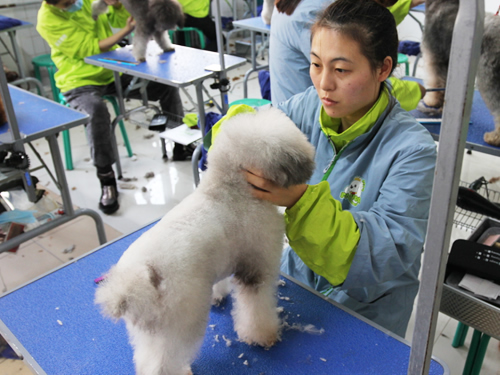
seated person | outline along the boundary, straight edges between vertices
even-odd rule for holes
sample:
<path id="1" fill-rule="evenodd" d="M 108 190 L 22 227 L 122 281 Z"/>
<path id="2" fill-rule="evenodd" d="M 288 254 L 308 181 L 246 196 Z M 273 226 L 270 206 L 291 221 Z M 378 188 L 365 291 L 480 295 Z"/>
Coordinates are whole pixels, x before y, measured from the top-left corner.
<path id="1" fill-rule="evenodd" d="M 185 15 L 185 20 L 184 27 L 193 27 L 202 31 L 206 38 L 206 43 L 205 50 L 218 52 L 217 43 L 216 25 L 210 14 L 211 0 L 178 0 L 182 7 Z M 225 39 L 223 36 L 223 43 L 225 46 Z"/>
<path id="2" fill-rule="evenodd" d="M 104 0 L 109 6 L 109 11 L 94 20 L 91 15 L 91 0 L 44 0 L 38 13 L 37 30 L 50 46 L 52 59 L 58 70 L 55 76 L 56 84 L 71 107 L 88 114 L 90 118 L 86 127 L 93 163 L 97 170 L 97 176 L 101 184 L 101 196 L 99 200 L 99 209 L 106 214 L 111 214 L 119 210 L 118 194 L 115 177 L 112 166 L 115 161 L 112 144 L 111 121 L 107 106 L 101 97 L 116 94 L 113 71 L 85 63 L 83 58 L 118 48 L 117 43 L 133 31 L 135 23 L 128 12 L 118 0 Z M 183 107 L 177 88 L 150 81 L 147 87 L 148 99 L 159 102 L 164 112 L 183 117 Z M 127 87 L 133 77 L 123 74 L 120 79 L 123 87 Z M 129 96 L 140 98 L 138 90 Z M 112 28 L 122 28 L 113 35 Z"/>

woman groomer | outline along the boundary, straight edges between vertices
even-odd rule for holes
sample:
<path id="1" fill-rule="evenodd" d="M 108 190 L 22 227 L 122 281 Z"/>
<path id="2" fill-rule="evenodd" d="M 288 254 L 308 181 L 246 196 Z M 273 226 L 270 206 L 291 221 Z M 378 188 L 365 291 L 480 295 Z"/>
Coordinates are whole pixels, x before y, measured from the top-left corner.
<path id="1" fill-rule="evenodd" d="M 254 196 L 287 208 L 285 216 L 290 247 L 285 250 L 282 260 L 282 271 L 404 338 L 419 284 L 418 277 L 427 224 L 436 155 L 435 144 L 427 130 L 402 108 L 388 90 L 386 80 L 394 69 L 397 58 L 398 37 L 394 17 L 385 7 L 372 0 L 336 0 L 321 14 L 311 29 L 312 36 L 310 73 L 314 86 L 284 102 L 279 106 L 307 136 L 316 149 L 316 170 L 308 184 L 281 189 L 259 176 L 259 170 L 244 172 L 249 183 L 264 191 L 254 189 Z"/>

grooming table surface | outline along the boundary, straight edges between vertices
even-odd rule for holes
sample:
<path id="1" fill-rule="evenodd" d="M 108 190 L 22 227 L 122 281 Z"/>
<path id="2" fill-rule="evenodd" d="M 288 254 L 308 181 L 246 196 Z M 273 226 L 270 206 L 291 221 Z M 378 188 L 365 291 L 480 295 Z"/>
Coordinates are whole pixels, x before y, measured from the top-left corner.
<path id="1" fill-rule="evenodd" d="M 173 86 L 180 87 L 184 87 L 202 81 L 215 75 L 211 68 L 220 64 L 219 53 L 217 53 L 178 45 L 174 45 L 176 50 L 152 56 L 148 55 L 145 62 L 135 65 L 120 64 L 115 62 L 107 62 L 106 59 L 119 60 L 136 64 L 130 48 L 123 48 L 103 53 L 85 58 L 85 62 L 94 65 L 103 67 L 108 69 Z M 246 63 L 246 59 L 229 55 L 224 55 L 225 70 L 228 70 L 236 68 Z"/>
<path id="2" fill-rule="evenodd" d="M 467 149 L 473 150 L 497 156 L 500 156 L 500 148 L 486 143 L 483 138 L 485 132 L 491 131 L 495 129 L 495 125 L 493 117 L 486 105 L 479 92 L 480 91 L 474 90 L 473 101 L 471 109 L 470 122 L 467 135 L 466 144 Z M 438 142 L 441 129 L 441 124 L 424 124 L 424 125 Z M 432 119 L 441 117 L 431 116 L 416 109 L 409 112 L 416 118 L 427 118 Z M 404 79 L 416 81 L 422 84 L 422 80 L 411 77 L 405 77 Z"/>
<path id="3" fill-rule="evenodd" d="M 88 119 L 88 115 L 68 108 L 53 101 L 24 90 L 14 86 L 10 85 L 9 90 L 19 130 L 26 141 L 38 139 L 85 123 Z M 0 136 L 8 132 L 9 127 L 8 123 L 0 125 Z M 4 143 L 10 143 L 5 140 Z"/>
<path id="4" fill-rule="evenodd" d="M 256 17 L 245 19 L 233 21 L 233 25 L 234 27 L 263 33 L 270 34 L 270 25 L 265 24 L 260 16 Z"/>
<path id="5" fill-rule="evenodd" d="M 79 375 L 134 374 L 133 353 L 128 341 L 125 325 L 122 321 L 115 323 L 102 317 L 93 302 L 96 286 L 93 280 L 104 273 L 115 263 L 130 244 L 150 226 L 140 230 L 102 247 L 0 298 L 0 332 L 23 356 L 37 373 Z M 410 353 L 409 345 L 307 289 L 287 279 L 283 279 L 286 285 L 279 287 L 279 305 L 285 309 L 281 316 L 290 326 L 303 327 L 312 324 L 317 330 L 324 329 L 322 334 L 312 334 L 295 329 L 283 330 L 282 341 L 268 350 L 238 342 L 232 325 L 230 297 L 222 306 L 212 308 L 201 352 L 192 367 L 194 374 L 349 374 L 406 374 Z M 431 361 L 430 374 L 448 374 L 448 367 L 435 359 Z"/>

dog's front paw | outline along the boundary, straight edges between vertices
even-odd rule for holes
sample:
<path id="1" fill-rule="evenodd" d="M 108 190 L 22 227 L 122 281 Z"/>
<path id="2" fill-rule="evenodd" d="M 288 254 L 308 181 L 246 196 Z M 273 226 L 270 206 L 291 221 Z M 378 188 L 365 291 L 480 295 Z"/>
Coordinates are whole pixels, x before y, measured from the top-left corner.
<path id="1" fill-rule="evenodd" d="M 278 331 L 273 332 L 252 332 L 251 334 L 243 335 L 238 334 L 239 340 L 246 343 L 250 345 L 257 345 L 265 348 L 269 348 L 273 346 L 276 342 L 280 340 L 280 336 Z"/>
<path id="2" fill-rule="evenodd" d="M 494 131 L 490 132 L 484 134 L 484 141 L 489 144 L 495 146 L 500 146 L 500 128 Z"/>
<path id="3" fill-rule="evenodd" d="M 141 62 L 141 63 L 146 61 L 146 60 L 145 56 L 141 55 L 134 55 L 133 53 L 133 56 L 137 62 Z"/>
<path id="4" fill-rule="evenodd" d="M 212 305 L 217 306 L 221 305 L 220 304 L 231 291 L 232 289 L 231 278 L 229 277 L 220 281 L 213 285 L 212 290 Z"/>
<path id="5" fill-rule="evenodd" d="M 437 107 L 431 106 L 425 103 L 424 100 L 420 100 L 417 106 L 417 110 L 418 110 L 423 113 L 427 114 L 431 116 L 440 116 L 442 113 L 442 107 Z"/>

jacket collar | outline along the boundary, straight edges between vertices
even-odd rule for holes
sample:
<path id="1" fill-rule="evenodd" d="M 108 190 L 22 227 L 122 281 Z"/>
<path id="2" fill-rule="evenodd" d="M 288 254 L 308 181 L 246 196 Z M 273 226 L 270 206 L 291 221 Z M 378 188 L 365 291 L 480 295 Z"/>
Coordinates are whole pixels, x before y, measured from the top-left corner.
<path id="1" fill-rule="evenodd" d="M 353 141 L 362 135 L 367 133 L 373 128 L 379 128 L 394 105 L 395 101 L 394 97 L 390 94 L 386 87 L 384 87 L 381 92 L 378 99 L 369 111 L 361 118 L 349 128 L 345 131 L 339 134 L 337 132 L 340 127 L 340 118 L 332 118 L 327 115 L 322 105 L 321 107 L 319 119 L 320 126 L 323 132 L 334 144 L 337 152 L 343 148 L 344 146 Z"/>

